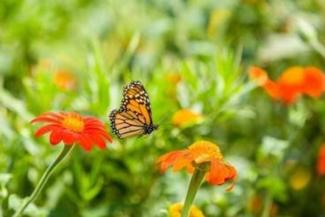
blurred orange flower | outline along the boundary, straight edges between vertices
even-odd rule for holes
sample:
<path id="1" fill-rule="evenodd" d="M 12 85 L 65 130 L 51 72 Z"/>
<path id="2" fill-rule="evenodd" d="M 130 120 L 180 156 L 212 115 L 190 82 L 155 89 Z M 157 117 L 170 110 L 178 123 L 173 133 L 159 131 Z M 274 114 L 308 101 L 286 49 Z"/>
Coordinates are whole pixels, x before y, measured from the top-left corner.
<path id="1" fill-rule="evenodd" d="M 166 80 L 170 83 L 176 85 L 182 80 L 182 78 L 180 74 L 176 72 L 171 72 L 166 75 Z"/>
<path id="2" fill-rule="evenodd" d="M 203 116 L 199 113 L 192 111 L 189 109 L 182 109 L 176 112 L 175 112 L 172 118 L 172 122 L 174 126 L 179 127 L 185 127 L 190 125 L 193 124 L 201 122 L 203 120 Z"/>
<path id="3" fill-rule="evenodd" d="M 32 123 L 41 122 L 47 123 L 36 131 L 35 136 L 38 137 L 42 136 L 43 134 L 50 133 L 50 144 L 55 145 L 62 141 L 66 145 L 79 144 L 84 150 L 89 151 L 96 145 L 103 150 L 106 146 L 106 140 L 112 143 L 112 138 L 107 132 L 103 123 L 97 119 L 92 117 L 85 116 L 81 116 L 80 114 L 72 112 L 48 112 L 39 116 L 32 120 Z"/>
<path id="4" fill-rule="evenodd" d="M 73 90 L 76 86 L 76 79 L 74 74 L 66 70 L 64 70 L 60 69 L 62 70 L 57 70 L 54 74 L 54 83 L 59 89 L 67 91 L 68 90 Z"/>
<path id="5" fill-rule="evenodd" d="M 284 71 L 280 77 L 275 81 L 271 80 L 268 76 L 265 70 L 255 66 L 252 66 L 249 71 L 250 78 L 258 83 L 258 85 L 262 86 L 267 93 L 274 99 L 282 102 L 286 104 L 290 104 L 296 101 L 300 95 L 305 94 L 315 98 L 316 97 L 320 97 L 325 90 L 325 77 L 324 73 L 320 70 L 314 67 L 291 67 Z"/>
<path id="6" fill-rule="evenodd" d="M 319 175 L 325 175 L 325 144 L 323 144 L 320 148 L 319 152 L 318 163 L 317 167 L 317 171 Z"/>
<path id="7" fill-rule="evenodd" d="M 169 217 L 181 217 L 181 213 L 183 205 L 180 203 L 174 203 L 176 204 L 172 204 L 169 208 Z M 193 204 L 190 209 L 190 212 L 189 217 L 204 217 L 204 216 L 201 210 L 195 206 Z"/>
<path id="8" fill-rule="evenodd" d="M 225 162 L 218 146 L 211 142 L 202 140 L 196 142 L 187 148 L 188 149 L 173 151 L 168 153 L 162 156 L 158 159 L 158 164 L 162 172 L 167 171 L 168 167 L 172 166 L 174 171 L 177 171 L 186 168 L 188 172 L 192 173 L 197 165 L 204 163 L 209 163 L 209 167 L 205 177 L 208 183 L 215 185 L 219 185 L 223 184 L 228 181 L 233 181 L 236 176 L 236 169 L 232 166 L 226 163 Z"/>
<path id="9" fill-rule="evenodd" d="M 303 91 L 304 93 L 312 97 L 320 97 L 321 95 L 325 90 L 325 76 L 323 72 L 317 68 L 313 67 L 308 67 L 306 68 L 305 69 L 305 73 Z"/>

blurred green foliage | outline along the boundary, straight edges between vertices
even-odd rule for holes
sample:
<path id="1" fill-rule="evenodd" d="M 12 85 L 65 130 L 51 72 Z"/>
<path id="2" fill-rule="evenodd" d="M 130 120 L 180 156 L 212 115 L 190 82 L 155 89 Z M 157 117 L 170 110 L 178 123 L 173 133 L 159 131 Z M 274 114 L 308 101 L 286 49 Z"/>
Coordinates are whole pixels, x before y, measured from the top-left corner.
<path id="1" fill-rule="evenodd" d="M 76 149 L 70 159 L 56 171 L 39 199 L 26 212 L 26 216 L 123 217 L 167 217 L 167 209 L 170 204 L 184 199 L 189 178 L 188 174 L 167 172 L 164 176 L 158 173 L 155 166 L 156 159 L 165 152 L 186 147 L 198 139 L 204 138 L 219 144 L 227 159 L 235 165 L 239 173 L 233 192 L 225 192 L 225 187 L 212 187 L 204 184 L 197 196 L 196 203 L 208 217 L 225 216 L 231 217 L 272 216 L 304 216 L 325 217 L 325 178 L 317 176 L 315 168 L 318 148 L 324 140 L 325 126 L 325 104 L 323 99 L 317 100 L 306 98 L 289 107 L 273 101 L 247 79 L 247 66 L 254 64 L 265 67 L 275 77 L 286 68 L 293 65 L 312 65 L 324 69 L 325 17 L 325 3 L 321 0 L 224 0 L 220 1 L 204 0 L 127 0 L 123 1 L 107 0 L 38 1 L 34 0 L 1 0 L 0 8 L 0 216 L 10 216 L 19 205 L 22 199 L 31 193 L 42 173 L 61 147 L 50 147 L 46 138 L 36 140 L 33 135 L 35 128 L 29 123 L 32 118 L 45 111 L 76 111 L 98 117 L 108 124 L 109 111 L 119 106 L 123 86 L 132 80 L 142 80 L 151 98 L 154 122 L 159 123 L 159 130 L 148 136 L 123 140 L 117 139 L 103 151 L 95 150 L 89 153 Z M 172 114 L 182 108 L 189 108 L 204 115 L 204 122 L 183 128 L 175 128 L 171 122 Z M 71 72 L 75 77 L 76 87 L 65 91 L 55 83 L 54 74 L 61 69 Z M 174 82 L 169 76 L 179 76 L 180 82 Z"/>

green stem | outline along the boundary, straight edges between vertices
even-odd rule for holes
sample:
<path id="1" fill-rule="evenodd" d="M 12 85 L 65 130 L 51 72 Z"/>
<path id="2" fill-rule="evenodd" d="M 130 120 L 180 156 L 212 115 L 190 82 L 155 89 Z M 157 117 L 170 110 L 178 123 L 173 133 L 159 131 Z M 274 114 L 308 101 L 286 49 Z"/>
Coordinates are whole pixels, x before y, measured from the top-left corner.
<path id="1" fill-rule="evenodd" d="M 273 200 L 271 195 L 269 194 L 271 193 L 268 193 L 265 199 L 265 202 L 262 214 L 261 213 L 261 217 L 269 217 L 270 215 L 271 208 L 272 206 L 272 202 Z"/>
<path id="2" fill-rule="evenodd" d="M 54 161 L 52 162 L 44 173 L 33 192 L 23 203 L 22 205 L 16 212 L 13 216 L 14 217 L 18 217 L 22 215 L 24 211 L 28 206 L 31 203 L 36 199 L 44 187 L 48 180 L 51 175 L 56 167 L 60 164 L 66 156 L 70 154 L 70 153 L 73 149 L 74 145 L 64 145 L 64 147 L 60 153 Z"/>
<path id="3" fill-rule="evenodd" d="M 190 183 L 187 193 L 184 205 L 182 209 L 181 217 L 188 217 L 190 212 L 190 209 L 196 194 L 199 188 L 206 173 L 207 166 L 209 165 L 205 164 L 200 164 L 202 165 L 197 165 L 192 177 Z"/>

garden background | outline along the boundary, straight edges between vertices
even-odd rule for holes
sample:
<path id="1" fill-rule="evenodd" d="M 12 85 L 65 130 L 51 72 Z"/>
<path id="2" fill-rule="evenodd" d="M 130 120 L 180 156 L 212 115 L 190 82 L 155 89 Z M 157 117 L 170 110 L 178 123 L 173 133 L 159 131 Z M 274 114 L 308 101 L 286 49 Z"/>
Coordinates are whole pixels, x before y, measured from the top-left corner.
<path id="1" fill-rule="evenodd" d="M 100 118 L 109 127 L 109 112 L 120 105 L 123 86 L 133 80 L 141 80 L 150 96 L 154 123 L 159 125 L 159 129 L 148 136 L 119 140 L 116 136 L 106 150 L 95 149 L 88 153 L 77 147 L 70 158 L 59 167 L 34 205 L 27 209 L 26 216 L 75 217 L 167 217 L 170 204 L 184 200 L 190 177 L 186 172 L 160 174 L 155 164 L 160 155 L 176 149 L 182 149 L 199 139 L 207 139 L 219 145 L 227 160 L 235 166 L 238 172 L 234 188 L 229 192 L 225 191 L 227 186 L 216 187 L 203 184 L 194 202 L 207 217 L 249 217 L 254 216 L 271 217 L 325 217 L 325 177 L 318 173 L 317 166 L 320 146 L 325 142 L 325 98 L 300 97 L 295 103 L 288 105 L 274 100 L 248 76 L 249 66 L 257 65 L 267 70 L 272 78 L 276 79 L 286 69 L 293 66 L 314 66 L 324 70 L 325 52 L 325 2 L 321 0 L 200 0 L 75 0 L 69 1 L 1 0 L 0 5 L 0 216 L 11 216 L 23 198 L 31 193 L 45 169 L 62 148 L 49 145 L 46 137 L 36 139 L 33 134 L 37 128 L 29 122 L 36 116 L 47 111 L 74 111 Z M 174 114 L 182 109 L 189 109 L 201 118 L 197 121 L 188 121 L 186 115 L 176 118 Z"/>

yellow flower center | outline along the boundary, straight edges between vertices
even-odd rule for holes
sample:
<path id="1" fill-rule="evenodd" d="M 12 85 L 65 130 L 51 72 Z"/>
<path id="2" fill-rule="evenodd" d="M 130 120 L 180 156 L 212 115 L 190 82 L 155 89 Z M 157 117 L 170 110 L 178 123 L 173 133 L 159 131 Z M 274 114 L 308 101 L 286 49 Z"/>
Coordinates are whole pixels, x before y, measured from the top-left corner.
<path id="1" fill-rule="evenodd" d="M 75 113 L 68 113 L 64 118 L 62 122 L 63 127 L 67 129 L 71 130 L 75 132 L 82 132 L 84 128 L 84 121 L 80 115 Z"/>
<path id="2" fill-rule="evenodd" d="M 193 144 L 188 148 L 192 155 L 194 156 L 195 162 L 199 164 L 200 163 L 211 161 L 212 159 L 216 159 L 220 160 L 224 158 L 223 157 L 219 148 L 218 145 L 208 141 L 200 140 L 202 141 L 198 141 Z"/>

